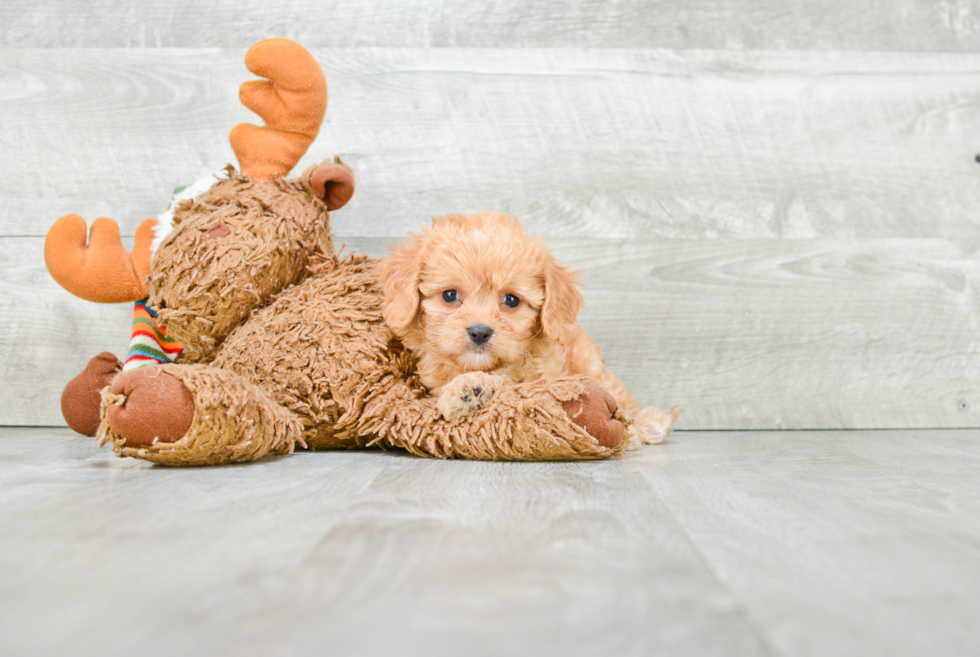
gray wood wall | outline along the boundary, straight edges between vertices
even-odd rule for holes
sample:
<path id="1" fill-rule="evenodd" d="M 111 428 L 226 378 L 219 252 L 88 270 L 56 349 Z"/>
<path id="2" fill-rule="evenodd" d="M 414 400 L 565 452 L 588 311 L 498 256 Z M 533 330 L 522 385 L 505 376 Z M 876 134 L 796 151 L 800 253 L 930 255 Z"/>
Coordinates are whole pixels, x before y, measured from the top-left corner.
<path id="1" fill-rule="evenodd" d="M 327 122 L 301 166 L 339 153 L 356 168 L 359 186 L 353 202 L 331 218 L 339 243 L 375 254 L 434 215 L 494 209 L 513 213 L 584 274 L 587 304 L 580 321 L 604 347 L 608 364 L 649 404 L 686 406 L 680 429 L 980 427 L 980 119 L 980 0 L 652 0 L 628 2 L 529 0 L 304 1 L 278 6 L 260 1 L 141 3 L 4 0 L 0 13 L 0 425 L 60 425 L 59 390 L 99 350 L 126 351 L 131 307 L 86 304 L 56 286 L 42 264 L 43 235 L 65 213 L 114 217 L 126 234 L 165 207 L 171 189 L 233 160 L 226 133 L 234 124 L 255 118 L 237 103 L 237 85 L 251 77 L 241 60 L 249 44 L 280 35 L 303 42 L 323 65 L 331 91 Z"/>

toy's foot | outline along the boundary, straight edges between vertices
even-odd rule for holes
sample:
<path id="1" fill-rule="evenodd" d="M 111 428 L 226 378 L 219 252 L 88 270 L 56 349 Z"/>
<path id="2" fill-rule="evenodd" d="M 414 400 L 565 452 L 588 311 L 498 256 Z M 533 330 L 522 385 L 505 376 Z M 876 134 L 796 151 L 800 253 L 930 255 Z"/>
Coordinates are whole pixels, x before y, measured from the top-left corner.
<path id="1" fill-rule="evenodd" d="M 61 408 L 64 419 L 71 429 L 86 436 L 95 436 L 100 423 L 101 390 L 109 384 L 122 368 L 122 363 L 110 352 L 102 352 L 90 360 L 83 371 L 74 378 L 65 386 L 61 398 Z"/>
<path id="2" fill-rule="evenodd" d="M 451 381 L 439 392 L 438 406 L 439 412 L 446 420 L 451 421 L 480 410 L 490 401 L 496 389 L 502 385 L 504 379 L 500 376 L 478 371 L 461 374 Z"/>
<path id="3" fill-rule="evenodd" d="M 586 383 L 584 393 L 578 399 L 567 401 L 563 403 L 564 410 L 573 422 L 584 429 L 598 441 L 599 445 L 610 448 L 618 447 L 622 443 L 625 433 L 625 426 L 613 416 L 618 406 L 613 396 L 606 389 L 591 383 Z"/>
<path id="4" fill-rule="evenodd" d="M 166 364 L 146 367 L 121 374 L 102 395 L 102 422 L 95 440 L 101 446 L 109 442 L 118 456 L 132 457 L 171 466 L 202 466 L 255 460 L 267 454 L 292 452 L 295 443 L 306 446 L 302 439 L 303 424 L 295 415 L 278 404 L 270 394 L 235 373 L 201 365 Z"/>
<path id="5" fill-rule="evenodd" d="M 134 447 L 151 445 L 156 442 L 173 443 L 183 437 L 190 427 L 194 417 L 195 406 L 193 397 L 187 388 L 180 380 L 156 367 L 148 366 L 121 374 L 112 383 L 111 392 L 121 396 L 122 404 L 110 404 L 106 409 L 108 424 L 113 433 L 123 439 L 126 446 Z"/>

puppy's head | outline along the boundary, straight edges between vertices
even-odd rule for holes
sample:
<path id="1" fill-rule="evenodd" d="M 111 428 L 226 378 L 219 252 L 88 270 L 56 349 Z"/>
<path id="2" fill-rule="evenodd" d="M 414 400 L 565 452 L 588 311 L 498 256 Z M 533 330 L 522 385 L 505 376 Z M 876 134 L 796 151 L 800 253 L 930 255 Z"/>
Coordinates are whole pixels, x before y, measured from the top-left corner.
<path id="1" fill-rule="evenodd" d="M 419 234 L 412 234 L 409 242 L 395 247 L 380 267 L 384 295 L 384 317 L 391 330 L 421 357 L 438 356 L 455 364 L 461 371 L 492 370 L 518 361 L 529 352 L 532 341 L 547 338 L 562 343 L 572 338 L 576 317 L 583 304 L 574 272 L 558 264 L 548 250 L 537 239 L 527 236 L 514 218 L 498 213 L 486 213 L 469 217 L 457 215 L 434 219 L 432 227 Z"/>

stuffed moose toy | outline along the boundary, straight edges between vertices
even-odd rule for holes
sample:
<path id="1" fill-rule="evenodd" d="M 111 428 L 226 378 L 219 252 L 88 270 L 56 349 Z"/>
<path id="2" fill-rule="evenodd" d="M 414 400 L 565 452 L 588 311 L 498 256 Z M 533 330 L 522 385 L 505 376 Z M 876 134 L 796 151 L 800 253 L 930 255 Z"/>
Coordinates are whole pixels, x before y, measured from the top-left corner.
<path id="1" fill-rule="evenodd" d="M 520 460 L 596 459 L 621 452 L 627 422 L 606 390 L 576 377 L 505 386 L 479 412 L 448 422 L 413 374 L 413 359 L 384 324 L 377 261 L 364 255 L 337 256 L 329 227 L 329 212 L 343 207 L 354 194 L 354 173 L 339 158 L 313 166 L 296 179 L 285 179 L 317 135 L 327 107 L 327 85 L 320 66 L 301 45 L 281 38 L 256 43 L 246 54 L 246 67 L 264 79 L 247 82 L 239 89 L 242 103 L 266 121 L 263 127 L 244 124 L 234 127 L 229 138 L 240 165 L 178 194 L 167 213 L 139 225 L 132 253 L 125 252 L 116 223 L 106 217 L 94 220 L 86 247 L 86 222 L 77 215 L 64 216 L 48 231 L 44 259 L 55 281 L 79 298 L 102 303 L 136 302 L 131 347 L 125 366 L 109 353 L 98 354 L 64 390 L 61 409 L 71 429 L 113 444 L 116 454 L 171 465 L 206 465 L 255 460 L 267 454 L 292 452 L 296 445 L 313 449 L 368 447 L 401 448 L 417 455 L 445 458 Z"/>

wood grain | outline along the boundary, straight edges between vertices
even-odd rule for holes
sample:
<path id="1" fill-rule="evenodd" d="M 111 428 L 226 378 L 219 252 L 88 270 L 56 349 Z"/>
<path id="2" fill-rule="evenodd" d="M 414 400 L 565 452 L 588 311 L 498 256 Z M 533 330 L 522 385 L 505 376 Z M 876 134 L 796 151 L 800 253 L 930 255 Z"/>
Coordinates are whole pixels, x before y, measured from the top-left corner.
<path id="1" fill-rule="evenodd" d="M 943 240 L 590 240 L 568 238 L 550 241 L 558 257 L 582 270 L 587 304 L 579 320 L 603 348 L 607 363 L 644 403 L 668 407 L 679 403 L 687 409 L 679 426 L 684 429 L 749 429 L 971 427 L 980 426 L 980 389 L 974 373 L 980 370 L 980 265 L 976 247 Z M 5 368 L 0 384 L 0 424 L 61 425 L 59 402 L 61 388 L 100 350 L 123 354 L 128 345 L 130 308 L 126 305 L 101 306 L 80 301 L 58 287 L 43 269 L 41 238 L 1 238 L 0 257 L 5 263 L 0 315 L 18 318 L 0 338 L 0 360 Z M 352 250 L 384 255 L 387 241 L 338 235 L 337 242 Z"/>
<path id="2" fill-rule="evenodd" d="M 61 392 L 67 382 L 80 372 L 90 358 L 103 351 L 110 351 L 123 358 L 127 350 L 132 317 L 132 304 L 98 305 L 76 298 L 59 287 L 45 269 L 43 258 L 43 241 L 39 238 L 0 238 L 0 317 L 4 328 L 0 332 L 0 389 L 4 398 L 0 403 L 0 425 L 65 425 L 60 410 Z"/>
<path id="3" fill-rule="evenodd" d="M 334 216 L 338 233 L 374 237 L 401 236 L 433 215 L 494 209 L 512 212 L 543 236 L 713 238 L 980 237 L 974 210 L 980 206 L 980 142 L 980 54 L 887 53 L 755 53 L 634 50 L 322 49 L 314 50 L 330 81 L 331 102 L 323 132 L 299 167 L 340 153 L 356 168 L 359 187 L 352 203 Z M 173 189 L 233 160 L 226 134 L 232 125 L 255 118 L 236 102 L 237 85 L 250 76 L 241 63 L 242 49 L 68 49 L 10 50 L 0 65 L 0 137 L 6 157 L 0 159 L 0 235 L 40 235 L 63 213 L 115 217 L 129 234 L 142 219 L 160 213 Z"/>
<path id="4" fill-rule="evenodd" d="M 746 607 L 755 624 L 764 630 L 774 655 L 883 655 L 972 654 L 980 643 L 980 629 L 966 617 L 980 604 L 980 522 L 980 501 L 974 483 L 980 463 L 980 431 L 881 432 L 810 432 L 739 434 L 682 434 L 666 450 L 643 450 L 632 455 L 629 465 L 642 474 L 698 548 L 707 565 Z"/>
<path id="5" fill-rule="evenodd" d="M 143 48 L 211 46 L 245 48 L 258 39 L 285 35 L 309 46 L 454 47 L 649 47 L 681 49 L 976 51 L 980 42 L 980 7 L 972 0 L 869 0 L 859 3 L 842 0 L 652 0 L 628 2 L 533 0 L 361 0 L 357 2 L 303 0 L 272 4 L 258 0 L 200 3 L 183 0 L 133 4 L 114 0 L 93 0 L 89 2 L 6 0 L 0 8 L 0 47 L 110 47 Z"/>
<path id="6" fill-rule="evenodd" d="M 694 429 L 751 428 L 788 429 L 825 428 L 976 427 L 980 421 L 973 401 L 980 390 L 974 373 L 980 370 L 980 299 L 977 295 L 980 268 L 976 248 L 939 240 L 753 240 L 586 242 L 557 244 L 556 252 L 583 269 L 588 287 L 582 325 L 600 341 L 610 366 L 643 401 L 663 406 L 682 403 L 688 411 L 680 427 Z"/>
<path id="7" fill-rule="evenodd" d="M 494 209 L 511 212 L 553 245 L 562 258 L 584 269 L 590 286 L 582 323 L 604 346 L 609 364 L 646 403 L 686 406 L 682 427 L 707 429 L 977 426 L 977 246 L 980 242 L 980 168 L 975 161 L 980 127 L 980 53 L 844 51 L 657 50 L 638 48 L 313 48 L 330 81 L 331 104 L 321 136 L 299 167 L 340 153 L 358 172 L 355 200 L 331 218 L 338 239 L 381 255 L 385 243 L 418 228 L 433 215 Z M 70 212 L 116 218 L 130 236 L 138 222 L 163 210 L 172 189 L 232 160 L 226 136 L 231 125 L 255 118 L 236 102 L 236 87 L 250 76 L 241 62 L 244 49 L 215 41 L 216 48 L 24 48 L 19 40 L 0 61 L 0 271 L 0 313 L 6 328 L 0 335 L 0 424 L 61 424 L 58 400 L 63 385 L 98 351 L 125 351 L 130 309 L 88 305 L 58 289 L 42 269 L 41 238 L 57 217 Z M 27 5 L 13 3 L 0 10 L 34 17 Z"/>
<path id="8" fill-rule="evenodd" d="M 648 484 L 621 460 L 577 468 L 568 464 L 518 464 L 439 462 L 380 452 L 324 452 L 269 459 L 242 467 L 166 470 L 114 457 L 66 430 L 0 431 L 0 616 L 0 649 L 6 654 L 71 654 L 211 655 L 318 654 L 325 648 L 342 655 L 624 655 L 640 657 L 651 654 L 766 655 L 764 643 L 736 601 L 720 586 Z"/>
<path id="9" fill-rule="evenodd" d="M 0 650 L 3 654 L 142 655 L 313 655 L 328 650 L 343 655 L 757 655 L 967 655 L 980 641 L 975 618 L 980 605 L 980 498 L 976 490 L 980 431 L 865 432 L 684 433 L 611 462 L 538 464 L 442 462 L 377 451 L 305 453 L 223 468 L 170 469 L 113 456 L 67 430 L 0 428 Z"/>

